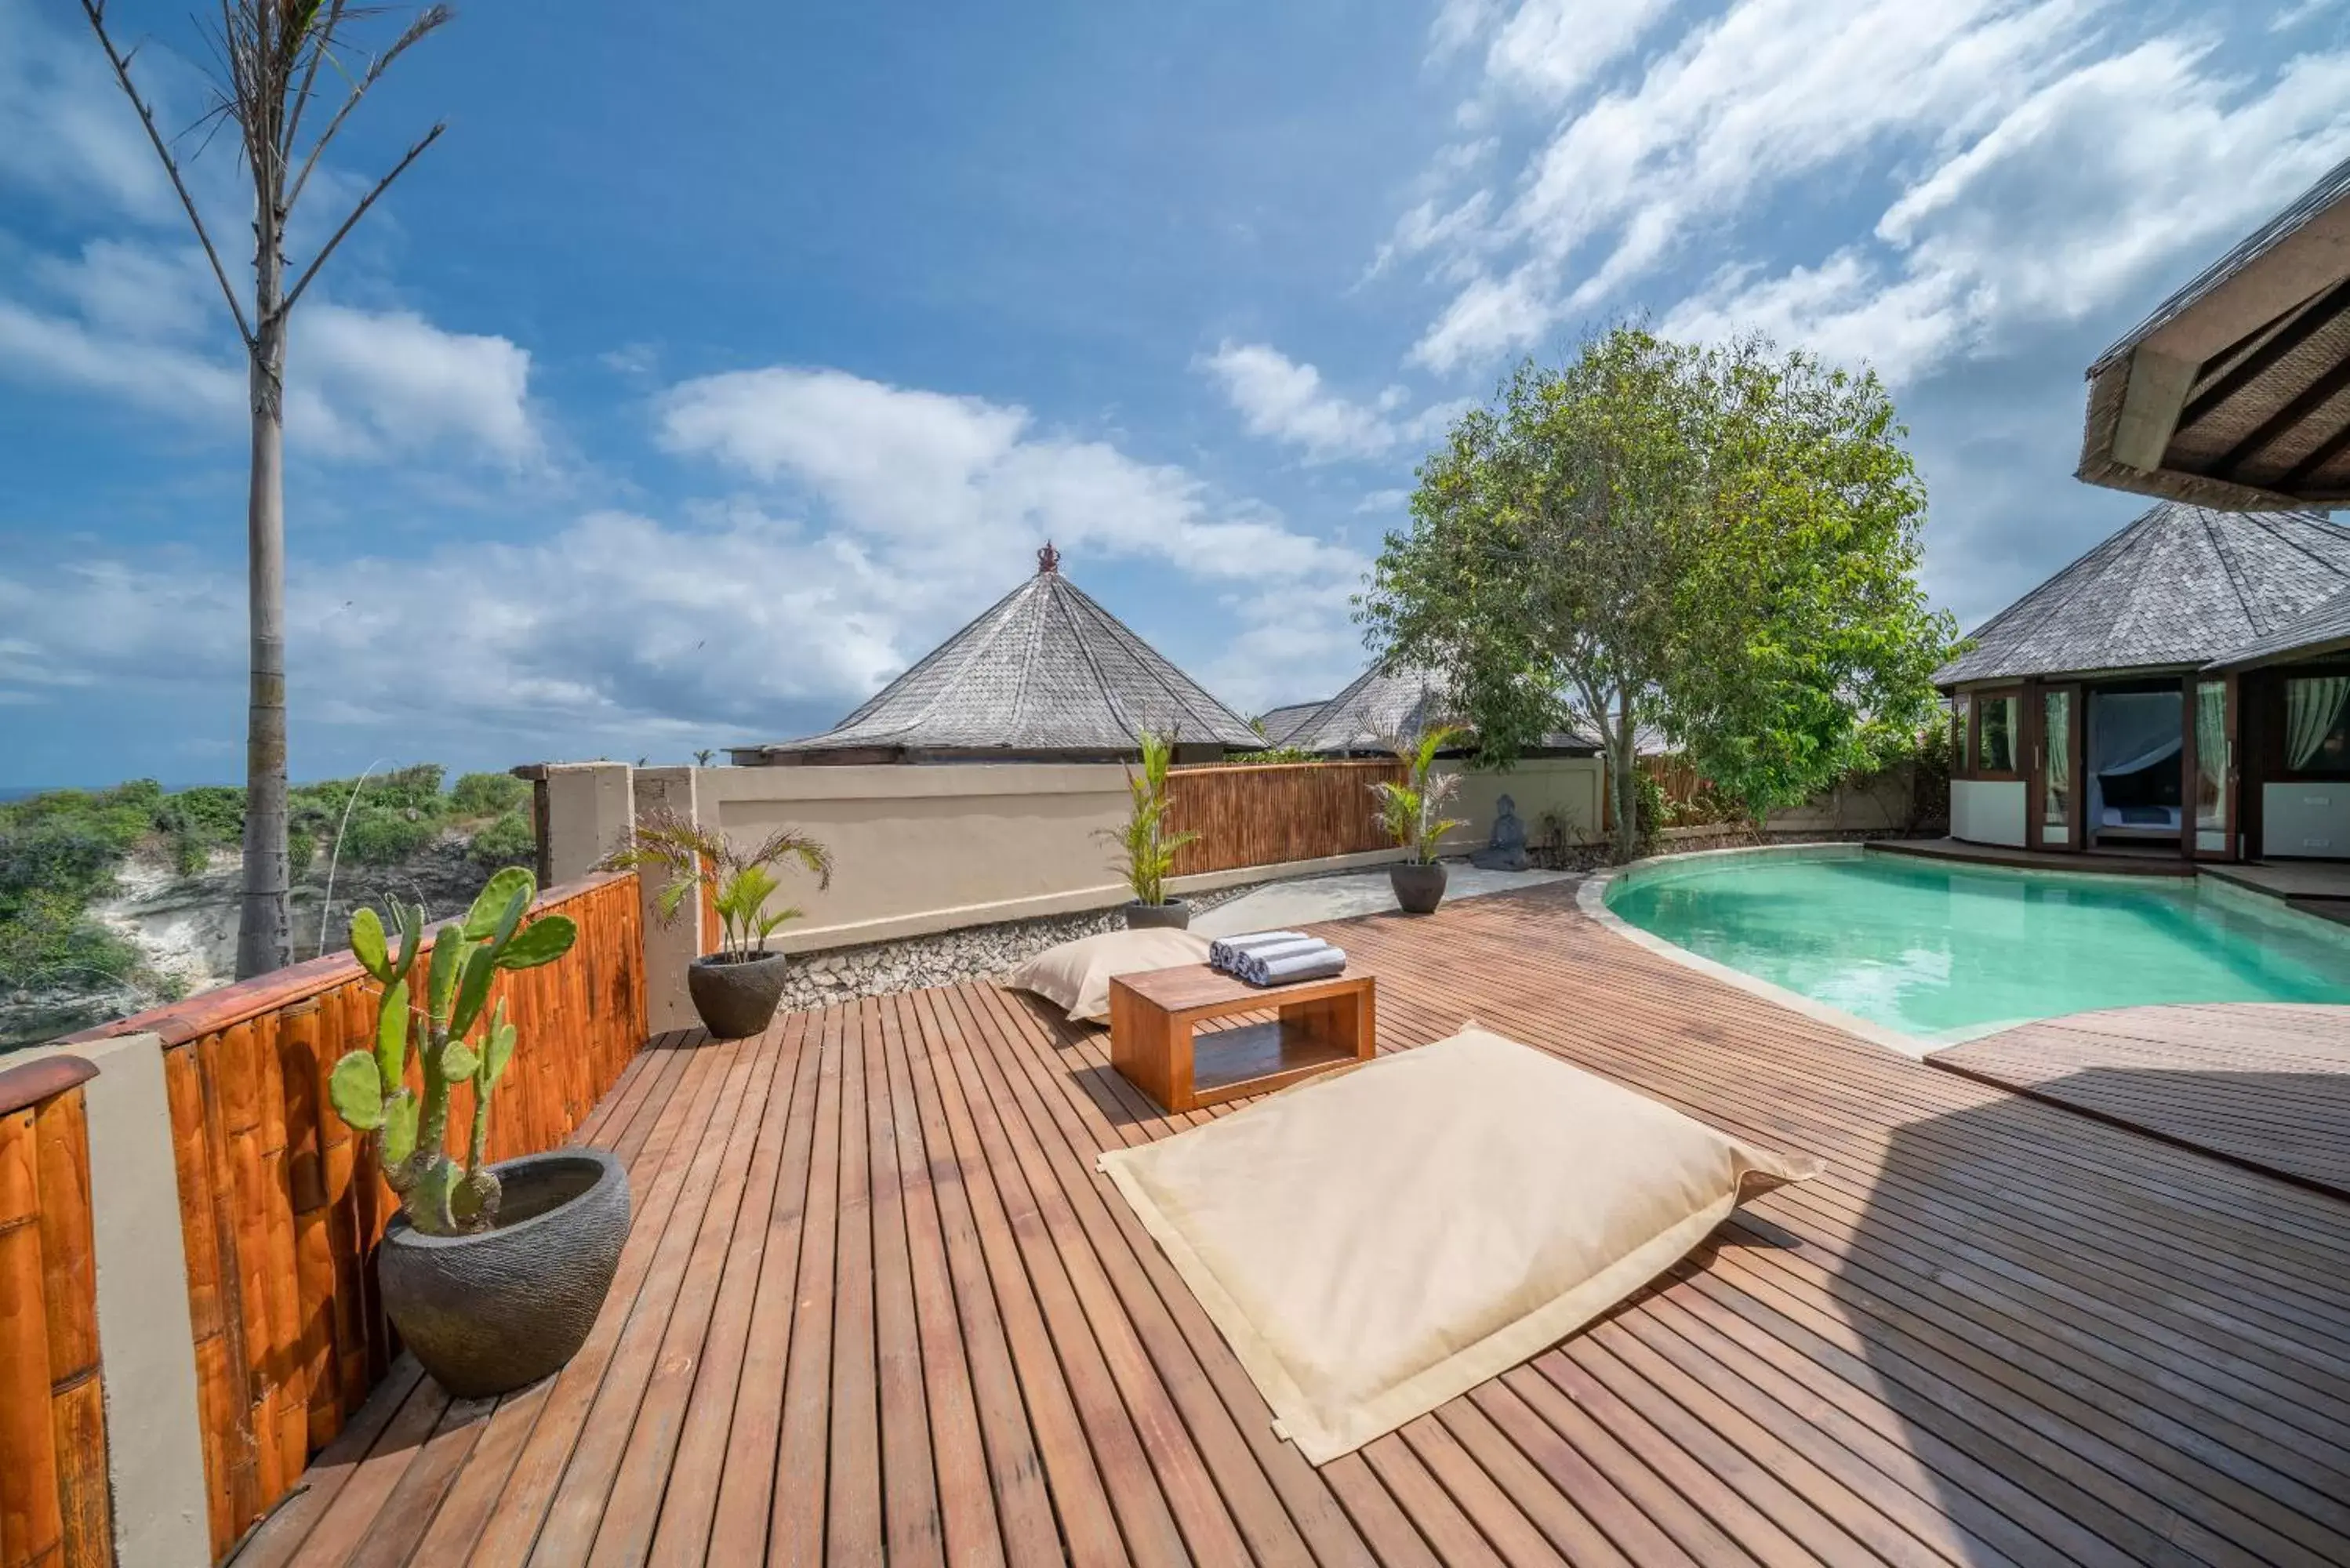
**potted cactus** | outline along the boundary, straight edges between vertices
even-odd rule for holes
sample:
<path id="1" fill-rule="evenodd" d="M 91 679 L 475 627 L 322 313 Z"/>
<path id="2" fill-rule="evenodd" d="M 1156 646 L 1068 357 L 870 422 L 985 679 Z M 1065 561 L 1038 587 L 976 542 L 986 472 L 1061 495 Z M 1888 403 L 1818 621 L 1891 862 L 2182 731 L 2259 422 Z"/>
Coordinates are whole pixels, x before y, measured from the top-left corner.
<path id="1" fill-rule="evenodd" d="M 1180 849 L 1199 838 L 1197 832 L 1169 832 L 1166 822 L 1169 804 L 1168 779 L 1175 742 L 1172 735 L 1144 729 L 1136 735 L 1140 766 L 1127 768 L 1131 807 L 1125 824 L 1103 834 L 1117 851 L 1113 864 L 1125 878 L 1135 898 L 1121 908 L 1128 928 L 1188 928 L 1190 907 L 1184 899 L 1166 896 L 1164 883 Z"/>
<path id="2" fill-rule="evenodd" d="M 400 1201 L 377 1254 L 381 1296 L 387 1314 L 423 1367 L 458 1397 L 485 1397 L 523 1386 L 560 1368 L 582 1344 L 608 1293 L 629 1226 L 629 1197 L 624 1171 L 605 1150 L 573 1148 L 484 1164 L 494 1092 L 514 1058 L 519 1032 L 490 993 L 500 971 L 539 967 L 564 955 L 577 938 L 572 920 L 556 914 L 525 922 L 537 888 L 531 871 L 515 867 L 493 875 L 462 920 L 442 924 L 424 958 L 424 909 L 393 904 L 400 947 L 394 955 L 381 918 L 368 909 L 352 918 L 352 954 L 381 988 L 373 1049 L 349 1052 L 332 1069 L 329 1097 L 344 1122 L 372 1139 L 380 1174 Z M 460 1082 L 473 1085 L 473 1106 L 462 1158 L 449 1151 L 451 1090 Z M 420 1070 L 421 1096 L 406 1080 L 411 1054 Z"/>
<path id="3" fill-rule="evenodd" d="M 1438 844 L 1445 833 L 1466 824 L 1440 815 L 1460 787 L 1459 774 L 1437 774 L 1433 767 L 1439 752 L 1458 741 L 1464 732 L 1454 726 L 1435 725 L 1416 737 L 1400 737 L 1390 745 L 1406 775 L 1401 782 L 1381 781 L 1372 785 L 1378 824 L 1409 856 L 1405 862 L 1390 867 L 1390 882 L 1399 908 L 1408 914 L 1431 914 L 1440 905 L 1448 881 L 1447 869 L 1438 858 Z"/>
<path id="4" fill-rule="evenodd" d="M 628 844 L 604 859 L 599 869 L 665 870 L 670 878 L 657 896 L 657 911 L 664 923 L 672 920 L 707 886 L 723 930 L 720 950 L 696 958 L 687 971 L 689 994 L 708 1033 L 717 1038 L 742 1038 L 764 1033 L 777 1009 L 787 973 L 788 955 L 767 950 L 766 940 L 778 927 L 802 914 L 796 908 L 767 909 L 781 885 L 771 867 L 791 858 L 817 877 L 819 888 L 829 888 L 833 866 L 825 846 L 790 828 L 775 830 L 747 852 L 735 849 L 722 833 L 673 813 L 650 812 L 637 825 Z"/>

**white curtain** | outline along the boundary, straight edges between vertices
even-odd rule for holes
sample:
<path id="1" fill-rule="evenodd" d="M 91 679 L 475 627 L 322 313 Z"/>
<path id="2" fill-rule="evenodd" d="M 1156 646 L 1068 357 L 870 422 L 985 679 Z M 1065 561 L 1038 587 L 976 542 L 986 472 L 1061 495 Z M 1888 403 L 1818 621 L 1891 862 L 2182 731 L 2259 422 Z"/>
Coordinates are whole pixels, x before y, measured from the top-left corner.
<path id="1" fill-rule="evenodd" d="M 2288 680 L 2286 683 L 2288 697 L 2288 765 L 2296 770 L 2304 766 L 2316 755 L 2350 695 L 2350 676 Z"/>

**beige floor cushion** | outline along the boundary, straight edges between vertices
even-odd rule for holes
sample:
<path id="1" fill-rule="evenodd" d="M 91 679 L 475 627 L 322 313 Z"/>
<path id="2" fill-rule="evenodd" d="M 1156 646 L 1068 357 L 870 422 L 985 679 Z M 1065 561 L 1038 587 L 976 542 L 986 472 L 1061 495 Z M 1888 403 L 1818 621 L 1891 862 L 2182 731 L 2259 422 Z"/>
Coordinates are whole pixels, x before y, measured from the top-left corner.
<path id="1" fill-rule="evenodd" d="M 1064 1008 L 1072 1021 L 1105 1021 L 1108 1015 L 1108 981 L 1116 975 L 1207 962 L 1210 939 L 1181 929 L 1147 929 L 1111 931 L 1059 944 L 1028 959 L 1013 971 L 1008 983 L 1042 996 Z"/>
<path id="2" fill-rule="evenodd" d="M 1819 1162 L 1746 1146 L 1634 1091 L 1471 1024 L 1451 1038 L 1289 1089 L 1235 1114 L 1162 1140 L 1103 1155 L 1100 1163 L 1170 1258 L 1262 1391 L 1284 1432 L 1316 1465 L 1347 1453 L 1544 1350 L 1650 1281 L 1699 1242 L 1744 1196 L 1818 1173 Z"/>

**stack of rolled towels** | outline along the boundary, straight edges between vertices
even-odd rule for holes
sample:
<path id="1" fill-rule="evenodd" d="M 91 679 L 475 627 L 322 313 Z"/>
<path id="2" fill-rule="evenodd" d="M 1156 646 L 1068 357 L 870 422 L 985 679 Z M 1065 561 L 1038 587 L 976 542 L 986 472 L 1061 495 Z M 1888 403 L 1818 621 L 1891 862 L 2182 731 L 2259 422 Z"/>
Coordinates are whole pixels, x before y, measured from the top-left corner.
<path id="1" fill-rule="evenodd" d="M 1211 945 L 1209 965 L 1254 986 L 1266 987 L 1331 978 L 1344 972 L 1347 961 L 1344 950 L 1326 941 L 1297 931 L 1275 930 L 1216 940 Z"/>

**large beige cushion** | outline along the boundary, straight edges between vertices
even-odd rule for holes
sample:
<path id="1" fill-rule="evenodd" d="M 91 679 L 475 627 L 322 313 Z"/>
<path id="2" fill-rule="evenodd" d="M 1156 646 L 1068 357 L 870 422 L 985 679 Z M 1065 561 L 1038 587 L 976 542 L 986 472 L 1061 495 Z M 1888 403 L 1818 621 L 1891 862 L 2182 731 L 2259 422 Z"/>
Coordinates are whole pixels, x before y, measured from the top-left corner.
<path id="1" fill-rule="evenodd" d="M 1113 931 L 1062 943 L 1029 958 L 1012 971 L 1009 984 L 1038 994 L 1065 1008 L 1071 1021 L 1100 1021 L 1107 1019 L 1109 981 L 1117 975 L 1207 962 L 1211 940 L 1183 929 L 1147 929 Z"/>
<path id="2" fill-rule="evenodd" d="M 1650 1281 L 1700 1241 L 1746 1195 L 1818 1173 L 1816 1159 L 1783 1157 L 1740 1142 L 1613 1082 L 1472 1025 L 1451 1038 L 1292 1088 L 1229 1116 L 1147 1146 L 1111 1151 L 1100 1162 L 1232 1346 L 1290 1438 L 1317 1465 L 1348 1452 L 1542 1351 Z"/>

